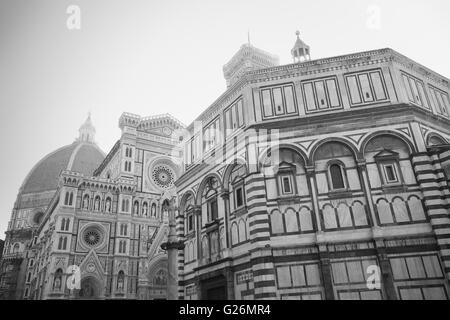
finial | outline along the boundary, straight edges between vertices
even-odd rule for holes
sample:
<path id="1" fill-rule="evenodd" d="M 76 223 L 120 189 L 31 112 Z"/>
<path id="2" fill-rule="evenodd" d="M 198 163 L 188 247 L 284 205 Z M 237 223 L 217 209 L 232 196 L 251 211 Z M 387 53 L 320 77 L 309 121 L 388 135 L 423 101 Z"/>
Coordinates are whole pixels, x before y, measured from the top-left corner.
<path id="1" fill-rule="evenodd" d="M 295 34 L 296 34 L 298 39 L 299 39 L 300 33 L 300 32 L 298 29 Z"/>
<path id="2" fill-rule="evenodd" d="M 248 45 L 251 45 L 250 38 L 250 32 L 248 29 Z"/>
<path id="3" fill-rule="evenodd" d="M 79 129 L 79 136 L 78 140 L 84 142 L 89 142 L 93 143 L 94 142 L 95 134 L 95 128 L 92 123 L 91 117 L 91 113 L 89 110 L 88 115 L 88 116 L 84 123 L 83 123 Z"/>

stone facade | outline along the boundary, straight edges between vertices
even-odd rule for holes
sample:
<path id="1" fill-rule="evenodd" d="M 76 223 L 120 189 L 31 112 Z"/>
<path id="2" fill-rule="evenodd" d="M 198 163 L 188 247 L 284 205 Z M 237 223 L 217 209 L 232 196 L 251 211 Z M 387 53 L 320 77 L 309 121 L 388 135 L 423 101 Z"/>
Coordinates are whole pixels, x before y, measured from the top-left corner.
<path id="1" fill-rule="evenodd" d="M 24 247 L 13 256 L 7 255 L 7 259 L 20 258 L 19 273 L 23 275 L 21 283 L 17 278 L 9 281 L 15 285 L 14 296 L 4 298 L 13 299 L 167 299 L 167 254 L 160 246 L 167 239 L 170 192 L 180 172 L 179 162 L 180 154 L 172 137 L 172 133 L 184 127 L 180 122 L 168 115 L 163 115 L 144 118 L 136 115 L 124 113 L 118 121 L 123 134 L 109 153 L 90 175 L 71 170 L 63 170 L 59 176 L 56 188 L 41 218 L 33 229 L 27 229 Z M 80 138 L 93 143 L 94 131 L 80 133 Z M 78 282 L 79 286 L 71 286 L 72 281 Z M 5 271 L 5 275 L 11 275 L 11 270 Z"/>
<path id="2" fill-rule="evenodd" d="M 450 207 L 450 119 L 449 80 L 390 49 L 384 49 L 310 61 L 309 56 L 293 58 L 303 62 L 248 71 L 222 95 L 187 128 L 190 136 L 185 141 L 183 173 L 176 183 L 178 196 L 177 236 L 185 245 L 178 255 L 178 299 L 448 299 L 450 272 Z"/>

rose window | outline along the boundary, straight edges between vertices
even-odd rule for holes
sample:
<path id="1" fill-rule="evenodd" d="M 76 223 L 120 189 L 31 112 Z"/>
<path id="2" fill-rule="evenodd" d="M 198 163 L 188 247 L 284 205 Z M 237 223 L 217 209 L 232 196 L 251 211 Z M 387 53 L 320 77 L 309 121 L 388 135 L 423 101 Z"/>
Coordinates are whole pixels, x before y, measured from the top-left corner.
<path id="1" fill-rule="evenodd" d="M 168 189 L 172 187 L 174 183 L 175 177 L 174 171 L 168 166 L 166 165 L 158 165 L 153 168 L 152 173 L 152 179 L 155 184 L 159 187 L 164 189 Z"/>
<path id="2" fill-rule="evenodd" d="M 88 228 L 84 233 L 83 238 L 85 243 L 90 246 L 93 247 L 97 245 L 101 242 L 102 237 L 100 232 L 98 229 L 94 228 Z"/>

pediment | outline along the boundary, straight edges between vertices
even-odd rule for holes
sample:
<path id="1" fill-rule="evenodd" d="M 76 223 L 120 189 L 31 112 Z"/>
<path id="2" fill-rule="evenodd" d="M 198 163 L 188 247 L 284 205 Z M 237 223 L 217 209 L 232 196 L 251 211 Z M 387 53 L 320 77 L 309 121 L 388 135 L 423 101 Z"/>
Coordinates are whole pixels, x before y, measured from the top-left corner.
<path id="1" fill-rule="evenodd" d="M 94 250 L 91 250 L 86 256 L 83 260 L 80 265 L 80 269 L 82 276 L 89 275 L 95 276 L 99 278 L 103 278 L 104 272 L 104 270 L 97 255 Z"/>
<path id="2" fill-rule="evenodd" d="M 378 153 L 373 157 L 376 158 L 386 158 L 399 157 L 399 153 L 396 152 L 388 149 L 384 149 Z"/>

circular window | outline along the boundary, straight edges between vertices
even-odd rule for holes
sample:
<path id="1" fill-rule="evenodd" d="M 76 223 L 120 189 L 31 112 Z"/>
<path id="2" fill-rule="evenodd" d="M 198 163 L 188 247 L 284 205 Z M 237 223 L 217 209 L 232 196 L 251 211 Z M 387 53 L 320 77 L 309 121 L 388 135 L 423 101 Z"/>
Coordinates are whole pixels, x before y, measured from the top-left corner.
<path id="1" fill-rule="evenodd" d="M 161 164 L 154 167 L 151 174 L 153 182 L 160 188 L 164 189 L 168 189 L 172 187 L 174 183 L 175 178 L 175 174 L 172 168 L 171 168 L 167 165 L 166 165 Z"/>
<path id="2" fill-rule="evenodd" d="M 83 239 L 86 244 L 91 247 L 97 246 L 97 245 L 101 243 L 102 239 L 102 234 L 100 230 L 98 228 L 94 227 L 90 227 L 86 229 L 83 234 Z"/>

